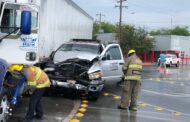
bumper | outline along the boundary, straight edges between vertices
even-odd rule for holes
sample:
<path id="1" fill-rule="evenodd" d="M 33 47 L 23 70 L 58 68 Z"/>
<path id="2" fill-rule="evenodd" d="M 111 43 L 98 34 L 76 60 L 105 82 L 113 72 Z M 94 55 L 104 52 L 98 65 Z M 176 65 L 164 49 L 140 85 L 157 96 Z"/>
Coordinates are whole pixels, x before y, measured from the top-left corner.
<path id="1" fill-rule="evenodd" d="M 65 82 L 64 82 L 57 80 L 51 80 L 52 84 L 52 87 L 61 87 L 74 89 L 78 90 L 91 91 L 93 92 L 100 91 L 103 89 L 104 84 L 103 83 L 99 84 L 88 84 L 87 86 L 82 84 L 77 84 L 76 82 L 76 84 Z"/>
<path id="2" fill-rule="evenodd" d="M 169 64 L 174 65 L 178 64 L 178 62 L 174 62 L 170 63 L 171 62 L 166 62 L 166 65 L 171 65 Z"/>

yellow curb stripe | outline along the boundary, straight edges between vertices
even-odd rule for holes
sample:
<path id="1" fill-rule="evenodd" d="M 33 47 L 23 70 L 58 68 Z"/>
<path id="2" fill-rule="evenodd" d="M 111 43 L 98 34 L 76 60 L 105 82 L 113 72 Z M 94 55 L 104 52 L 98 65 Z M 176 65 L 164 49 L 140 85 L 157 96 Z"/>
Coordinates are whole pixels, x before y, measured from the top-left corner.
<path id="1" fill-rule="evenodd" d="M 81 121 L 77 119 L 73 119 L 68 122 L 79 122 Z"/>
<path id="2" fill-rule="evenodd" d="M 83 117 L 85 115 L 82 113 L 78 113 L 77 112 L 76 117 Z"/>
<path id="3" fill-rule="evenodd" d="M 80 106 L 85 108 L 89 106 L 86 104 L 80 104 L 82 105 Z"/>
<path id="4" fill-rule="evenodd" d="M 83 100 L 82 103 L 88 103 L 88 101 L 87 100 Z"/>
<path id="5" fill-rule="evenodd" d="M 85 108 L 80 108 L 79 111 L 83 113 L 87 111 L 86 110 Z"/>

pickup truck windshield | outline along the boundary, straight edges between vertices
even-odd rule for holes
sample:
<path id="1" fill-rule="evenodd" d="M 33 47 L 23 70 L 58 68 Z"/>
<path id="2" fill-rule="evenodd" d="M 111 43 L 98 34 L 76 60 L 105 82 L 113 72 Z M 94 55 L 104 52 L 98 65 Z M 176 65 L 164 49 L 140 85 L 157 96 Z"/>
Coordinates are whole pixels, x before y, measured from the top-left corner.
<path id="1" fill-rule="evenodd" d="M 0 22 L 0 33 L 9 33 L 7 34 L 14 32 L 14 31 L 16 28 L 20 28 L 21 18 L 21 14 L 23 6 L 15 4 L 6 3 L 4 9 L 5 10 L 0 10 L 3 12 L 1 24 Z M 32 29 L 37 28 L 38 13 L 36 12 L 32 12 Z"/>
<path id="2" fill-rule="evenodd" d="M 99 46 L 98 45 L 94 45 L 80 44 L 65 44 L 61 46 L 57 51 L 76 51 L 87 52 L 95 54 L 99 54 L 100 50 L 99 52 Z"/>

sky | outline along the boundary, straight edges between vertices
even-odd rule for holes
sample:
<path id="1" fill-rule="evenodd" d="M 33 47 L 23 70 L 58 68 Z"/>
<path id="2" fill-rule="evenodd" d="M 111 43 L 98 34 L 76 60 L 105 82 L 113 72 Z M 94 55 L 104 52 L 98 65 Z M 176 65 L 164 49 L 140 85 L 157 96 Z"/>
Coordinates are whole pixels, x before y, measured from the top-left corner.
<path id="1" fill-rule="evenodd" d="M 123 3 L 124 6 L 128 6 L 128 8 L 123 8 L 123 15 L 122 22 L 126 24 L 129 24 L 134 25 L 137 27 L 141 26 L 148 30 L 154 30 L 162 28 L 173 28 L 176 26 L 188 26 L 190 31 L 190 0 L 128 0 L 124 2 Z M 120 0 L 72 0 L 89 14 L 93 17 L 95 21 L 99 21 L 99 17 L 95 14 L 97 14 L 101 13 L 105 15 L 105 17 L 102 17 L 102 21 L 109 22 L 114 24 L 119 22 L 119 8 L 115 7 L 115 6 L 120 4 L 116 2 Z"/>

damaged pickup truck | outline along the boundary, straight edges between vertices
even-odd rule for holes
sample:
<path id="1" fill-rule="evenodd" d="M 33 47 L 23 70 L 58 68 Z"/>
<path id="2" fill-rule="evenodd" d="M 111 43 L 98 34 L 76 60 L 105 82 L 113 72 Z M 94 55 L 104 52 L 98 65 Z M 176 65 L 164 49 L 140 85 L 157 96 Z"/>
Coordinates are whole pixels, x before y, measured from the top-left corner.
<path id="1" fill-rule="evenodd" d="M 99 94 L 103 88 L 104 84 L 104 82 L 117 81 L 121 81 L 122 79 L 123 74 L 122 70 L 122 66 L 124 62 L 123 55 L 120 46 L 117 44 L 110 44 L 105 47 L 105 46 L 98 41 L 96 40 L 74 39 L 68 42 L 63 44 L 52 54 L 49 62 L 44 69 L 49 76 L 50 79 L 52 83 L 52 87 L 55 89 L 59 87 L 63 87 L 76 89 L 79 90 L 83 90 L 87 92 L 90 98 L 95 99 L 99 98 Z"/>

